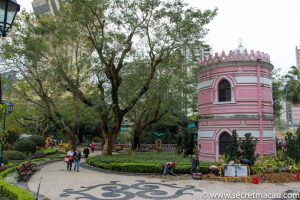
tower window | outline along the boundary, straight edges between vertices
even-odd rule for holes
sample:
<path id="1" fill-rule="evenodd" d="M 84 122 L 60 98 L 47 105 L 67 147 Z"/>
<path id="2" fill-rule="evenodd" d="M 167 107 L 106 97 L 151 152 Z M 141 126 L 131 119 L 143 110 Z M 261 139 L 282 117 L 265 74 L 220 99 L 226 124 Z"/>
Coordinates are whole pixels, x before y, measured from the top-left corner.
<path id="1" fill-rule="evenodd" d="M 219 84 L 219 97 L 218 95 L 219 102 L 222 102 L 231 101 L 231 86 L 229 82 L 227 80 L 223 79 Z"/>

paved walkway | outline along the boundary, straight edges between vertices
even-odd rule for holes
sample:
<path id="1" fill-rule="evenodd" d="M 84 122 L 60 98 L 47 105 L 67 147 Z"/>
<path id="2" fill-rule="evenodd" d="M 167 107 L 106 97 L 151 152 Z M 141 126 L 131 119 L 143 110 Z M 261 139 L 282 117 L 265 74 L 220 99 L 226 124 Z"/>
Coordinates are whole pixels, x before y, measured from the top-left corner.
<path id="1" fill-rule="evenodd" d="M 102 200 L 127 200 L 131 199 L 135 200 L 148 199 L 176 199 L 180 200 L 185 199 L 209 199 L 206 194 L 235 193 L 269 193 L 300 192 L 300 183 L 276 184 L 259 184 L 259 185 L 240 183 L 224 183 L 220 181 L 188 180 L 168 181 L 156 178 L 150 178 L 145 176 L 109 174 L 82 168 L 79 172 L 71 171 L 73 172 L 66 171 L 66 164 L 63 162 L 55 162 L 44 167 L 32 176 L 28 184 L 31 191 L 37 192 L 40 177 L 42 177 L 42 181 L 40 189 L 40 194 L 52 200 L 68 200 L 79 199 Z M 226 199 L 218 197 L 213 199 Z"/>

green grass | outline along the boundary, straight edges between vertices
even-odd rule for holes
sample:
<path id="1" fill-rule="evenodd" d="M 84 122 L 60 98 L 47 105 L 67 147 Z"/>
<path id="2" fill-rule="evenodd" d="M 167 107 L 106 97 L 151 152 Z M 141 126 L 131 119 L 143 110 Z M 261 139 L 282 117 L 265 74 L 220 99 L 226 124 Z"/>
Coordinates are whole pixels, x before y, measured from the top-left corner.
<path id="1" fill-rule="evenodd" d="M 113 155 L 114 156 L 99 156 L 91 157 L 87 159 L 87 164 L 99 168 L 108 170 L 117 171 L 136 173 L 162 173 L 162 169 L 163 165 L 167 162 L 176 162 L 176 167 L 174 171 L 175 173 L 184 174 L 188 174 L 190 170 L 191 166 L 191 157 L 183 157 L 182 155 L 178 155 L 172 152 L 137 152 L 130 156 L 126 153 Z M 211 164 L 218 164 L 216 163 L 212 163 L 200 162 L 199 172 L 208 173 L 208 169 Z"/>
<path id="2" fill-rule="evenodd" d="M 159 164 L 163 164 L 167 162 L 175 162 L 178 164 L 186 165 L 190 165 L 191 163 L 191 157 L 183 157 L 182 155 L 178 155 L 173 152 L 134 152 L 131 158 L 127 153 L 124 153 L 118 154 L 111 156 L 98 156 L 92 157 L 96 160 L 105 163 L 113 163 L 111 162 L 118 163 L 144 163 Z M 212 163 L 208 163 L 200 162 L 201 164 L 205 164 L 209 165 Z"/>

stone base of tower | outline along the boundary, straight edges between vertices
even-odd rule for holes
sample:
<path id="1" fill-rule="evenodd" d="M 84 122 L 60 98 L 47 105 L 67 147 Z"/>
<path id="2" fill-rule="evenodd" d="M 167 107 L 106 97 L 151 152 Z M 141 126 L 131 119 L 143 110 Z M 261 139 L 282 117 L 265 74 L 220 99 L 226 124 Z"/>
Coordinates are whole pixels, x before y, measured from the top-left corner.
<path id="1" fill-rule="evenodd" d="M 220 149 L 219 142 L 216 141 L 212 138 L 198 138 L 198 143 L 201 148 L 199 158 L 201 161 L 212 162 L 217 162 L 221 161 Z M 256 153 L 259 155 L 276 155 L 276 143 L 274 138 L 265 138 L 263 142 L 263 153 L 261 153 L 261 144 L 259 140 L 258 141 L 256 149 Z"/>

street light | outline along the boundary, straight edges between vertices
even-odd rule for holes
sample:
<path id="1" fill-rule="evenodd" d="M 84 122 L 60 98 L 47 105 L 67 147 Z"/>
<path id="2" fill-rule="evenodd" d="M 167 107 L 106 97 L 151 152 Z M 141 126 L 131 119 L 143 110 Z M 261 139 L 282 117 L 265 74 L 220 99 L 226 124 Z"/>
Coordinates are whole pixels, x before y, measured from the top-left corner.
<path id="1" fill-rule="evenodd" d="M 14 22 L 15 17 L 17 13 L 20 9 L 20 5 L 18 4 L 17 4 L 16 0 L 0 0 L 0 32 L 3 37 L 6 37 L 6 33 L 11 29 Z"/>
<path id="2" fill-rule="evenodd" d="M 6 123 L 6 118 L 13 110 L 13 106 L 14 106 L 12 102 L 10 102 L 4 103 L 3 101 L 2 105 L 4 105 L 4 111 L 3 126 L 3 134 L 5 130 L 5 124 L 6 126 L 5 121 Z"/>
<path id="3" fill-rule="evenodd" d="M 13 106 L 14 106 L 12 102 L 8 102 L 6 103 L 2 102 L 3 108 L 4 106 L 3 123 L 3 136 L 5 132 L 6 122 L 6 118 L 13 110 Z M 0 146 L 1 144 L 0 149 L 0 165 L 1 167 L 4 162 L 4 152 L 3 154 L 4 148 L 4 144 L 1 140 Z"/>
<path id="4" fill-rule="evenodd" d="M 0 37 L 6 37 L 7 32 L 12 28 L 16 14 L 20 11 L 20 6 L 21 5 L 17 4 L 16 0 L 0 0 Z M 12 112 L 13 103 L 9 102 L 12 103 L 5 106 L 3 107 L 5 108 L 4 117 L 3 127 L 4 129 L 5 127 L 5 120 L 7 113 L 8 111 L 8 113 Z M 0 167 L 4 163 L 3 154 L 4 149 L 4 145 L 2 141 L 0 141 Z M 0 85 L 1 89 L 0 93 L 0 101 L 2 104 L 2 91 L 1 78 L 1 74 L 0 77 Z M 3 132 L 4 132 L 4 130 L 3 128 Z"/>

